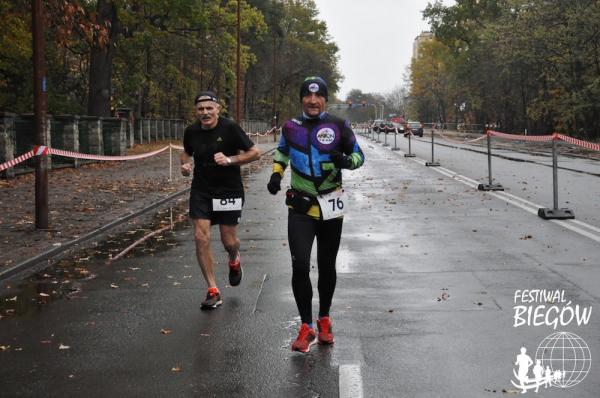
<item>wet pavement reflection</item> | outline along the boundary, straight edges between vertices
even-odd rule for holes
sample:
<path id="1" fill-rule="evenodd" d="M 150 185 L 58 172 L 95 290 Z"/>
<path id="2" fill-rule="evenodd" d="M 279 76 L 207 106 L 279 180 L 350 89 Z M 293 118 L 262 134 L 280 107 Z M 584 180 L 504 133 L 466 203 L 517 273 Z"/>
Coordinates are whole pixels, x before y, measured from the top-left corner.
<path id="1" fill-rule="evenodd" d="M 172 205 L 153 214 L 150 219 L 142 224 L 139 219 L 133 219 L 122 232 L 104 235 L 101 241 L 85 244 L 87 247 L 66 255 L 61 259 L 53 261 L 50 266 L 21 281 L 5 282 L 1 288 L 4 292 L 0 295 L 0 318 L 31 316 L 41 311 L 53 301 L 63 299 L 77 299 L 85 289 L 85 282 L 94 279 L 102 272 L 115 272 L 107 264 L 136 241 L 157 230 L 171 224 L 171 228 L 140 243 L 126 253 L 124 258 L 151 256 L 179 246 L 175 233 L 190 226 L 187 218 L 188 210 L 188 198 L 185 196 L 175 201 Z M 265 156 L 259 161 L 242 168 L 243 183 L 246 185 L 250 176 L 262 167 L 273 162 L 269 156 Z"/>
<path id="2" fill-rule="evenodd" d="M 109 260 L 144 236 L 165 226 L 171 225 L 171 228 L 140 243 L 126 254 L 125 258 L 149 256 L 166 251 L 178 245 L 175 233 L 189 226 L 187 219 L 187 199 L 178 201 L 171 207 L 160 210 L 153 215 L 150 221 L 143 225 L 138 225 L 139 221 L 134 220 L 125 231 L 108 235 L 101 242 L 94 242 L 87 247 L 56 261 L 49 267 L 30 276 L 14 285 L 6 282 L 2 288 L 7 292 L 0 297 L 0 319 L 6 317 L 29 316 L 36 314 L 53 301 L 61 299 L 77 299 L 84 290 L 85 282 L 94 279 L 102 272 L 115 272 L 106 264 Z"/>

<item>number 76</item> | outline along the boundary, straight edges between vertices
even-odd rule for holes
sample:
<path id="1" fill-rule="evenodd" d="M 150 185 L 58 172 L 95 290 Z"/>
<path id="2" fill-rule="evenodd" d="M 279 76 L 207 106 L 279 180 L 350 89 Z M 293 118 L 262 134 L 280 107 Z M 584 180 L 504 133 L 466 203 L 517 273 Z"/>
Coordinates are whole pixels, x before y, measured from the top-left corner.
<path id="1" fill-rule="evenodd" d="M 342 210 L 344 206 L 344 204 L 341 198 L 333 198 L 328 200 L 328 202 L 330 202 L 332 206 L 332 211 L 336 212 L 336 208 L 340 210 Z"/>

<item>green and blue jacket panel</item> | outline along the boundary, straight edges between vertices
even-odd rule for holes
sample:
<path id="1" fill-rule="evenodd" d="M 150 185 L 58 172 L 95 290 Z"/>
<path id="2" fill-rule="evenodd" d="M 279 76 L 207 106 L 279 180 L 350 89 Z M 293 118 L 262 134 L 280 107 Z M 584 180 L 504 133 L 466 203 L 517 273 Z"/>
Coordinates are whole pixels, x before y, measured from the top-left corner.
<path id="1" fill-rule="evenodd" d="M 342 172 L 334 166 L 330 156 L 333 151 L 340 151 L 351 158 L 351 169 L 356 169 L 364 163 L 364 155 L 357 142 L 354 134 L 348 123 L 341 119 L 323 112 L 319 118 L 310 119 L 303 116 L 287 121 L 283 127 L 280 141 L 274 156 L 273 171 L 282 175 L 289 164 L 291 171 L 291 186 L 293 190 L 312 197 L 322 194 L 326 194 L 342 187 Z M 317 208 L 309 210 L 308 215 L 319 217 L 320 213 L 318 206 L 312 206 Z"/>

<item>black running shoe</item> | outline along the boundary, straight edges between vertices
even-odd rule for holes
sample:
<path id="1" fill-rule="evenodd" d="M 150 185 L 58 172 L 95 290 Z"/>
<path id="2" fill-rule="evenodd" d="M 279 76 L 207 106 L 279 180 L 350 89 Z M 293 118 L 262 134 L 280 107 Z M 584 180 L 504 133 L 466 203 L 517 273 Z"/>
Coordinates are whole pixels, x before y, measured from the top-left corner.
<path id="1" fill-rule="evenodd" d="M 204 309 L 212 309 L 216 308 L 222 304 L 222 299 L 219 291 L 217 290 L 213 290 L 209 289 L 207 293 L 206 299 L 201 303 L 201 308 Z"/>
<path id="2" fill-rule="evenodd" d="M 238 252 L 238 255 L 234 261 L 229 261 L 229 282 L 231 286 L 238 286 L 242 280 L 243 272 L 241 265 L 240 257 Z"/>

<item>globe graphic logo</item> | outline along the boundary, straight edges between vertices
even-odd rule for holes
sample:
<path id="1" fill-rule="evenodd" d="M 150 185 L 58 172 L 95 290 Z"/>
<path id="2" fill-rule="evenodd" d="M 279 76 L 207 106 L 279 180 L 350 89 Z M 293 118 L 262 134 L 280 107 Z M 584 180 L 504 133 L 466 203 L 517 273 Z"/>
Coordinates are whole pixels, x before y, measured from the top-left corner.
<path id="1" fill-rule="evenodd" d="M 549 367 L 553 375 L 559 375 L 552 380 L 552 385 L 559 387 L 565 388 L 574 386 L 578 384 L 586 377 L 590 370 L 591 366 L 591 354 L 587 343 L 580 337 L 572 333 L 566 332 L 556 332 L 546 337 L 539 345 L 536 351 L 535 359 L 540 360 L 543 367 Z"/>

